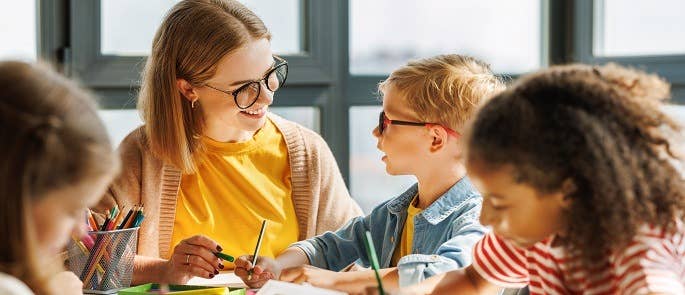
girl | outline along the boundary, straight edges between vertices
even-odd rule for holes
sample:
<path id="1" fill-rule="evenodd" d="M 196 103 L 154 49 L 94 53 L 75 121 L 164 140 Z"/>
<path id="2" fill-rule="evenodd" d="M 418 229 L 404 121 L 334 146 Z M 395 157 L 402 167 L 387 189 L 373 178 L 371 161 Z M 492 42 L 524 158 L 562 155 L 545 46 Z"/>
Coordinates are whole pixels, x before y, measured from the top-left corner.
<path id="1" fill-rule="evenodd" d="M 97 202 L 118 170 L 119 161 L 110 144 L 106 130 L 97 115 L 94 102 L 87 93 L 56 73 L 41 67 L 18 62 L 0 62 L 0 136 L 3 142 L 0 146 L 0 193 L 3 204 L 0 208 L 0 235 L 6 239 L 0 244 L 0 294 L 29 294 L 33 292 L 41 294 L 81 294 L 81 283 L 73 273 L 60 271 L 60 254 L 77 224 L 82 224 L 86 208 Z"/>
<path id="2" fill-rule="evenodd" d="M 124 172 L 115 182 L 96 210 L 103 212 L 117 203 L 120 207 L 144 204 L 146 218 L 141 227 L 133 277 L 133 283 L 154 282 L 184 283 L 194 276 L 211 278 L 222 269 L 232 269 L 233 264 L 216 259 L 215 252 L 234 254 L 253 252 L 262 220 L 269 220 L 260 252 L 271 257 L 292 243 L 340 227 L 350 219 L 361 214 L 360 208 L 350 197 L 331 152 L 321 137 L 299 125 L 269 113 L 268 109 L 288 75 L 288 63 L 272 54 L 269 30 L 257 16 L 236 0 L 190 0 L 178 2 L 168 13 L 157 32 L 143 77 L 139 106 L 145 125 L 131 133 L 121 144 Z"/>
<path id="3" fill-rule="evenodd" d="M 672 163 L 679 161 L 671 150 L 672 135 L 680 128 L 661 111 L 661 101 L 668 96 L 668 84 L 656 76 L 610 64 L 602 67 L 578 65 L 555 67 L 524 78 L 514 86 L 488 103 L 476 117 L 468 142 L 467 169 L 484 198 L 481 221 L 494 230 L 475 246 L 473 266 L 430 280 L 404 291 L 408 293 L 437 293 L 484 294 L 486 290 L 496 287 L 520 287 L 528 285 L 532 294 L 683 294 L 685 290 L 685 228 L 682 221 L 685 208 L 685 182 Z"/>

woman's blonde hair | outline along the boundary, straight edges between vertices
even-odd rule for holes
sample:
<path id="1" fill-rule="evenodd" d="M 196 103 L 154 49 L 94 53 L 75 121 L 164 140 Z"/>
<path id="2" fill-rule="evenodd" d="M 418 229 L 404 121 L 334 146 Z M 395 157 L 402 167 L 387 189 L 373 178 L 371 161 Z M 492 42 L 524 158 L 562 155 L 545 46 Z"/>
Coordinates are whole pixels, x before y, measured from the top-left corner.
<path id="1" fill-rule="evenodd" d="M 384 92 L 389 86 L 399 91 L 405 99 L 409 107 L 413 109 L 422 121 L 442 124 L 455 130 L 460 130 L 475 112 L 476 108 L 486 99 L 503 90 L 505 86 L 492 72 L 489 65 L 482 61 L 471 57 L 454 54 L 448 54 L 412 61 L 392 72 L 389 78 L 379 84 L 379 90 Z"/>
<path id="2" fill-rule="evenodd" d="M 204 126 L 202 114 L 202 107 L 192 108 L 191 103 L 182 96 L 176 84 L 178 78 L 184 79 L 194 86 L 200 86 L 215 74 L 217 63 L 227 54 L 253 40 L 265 38 L 270 39 L 270 33 L 260 18 L 238 1 L 230 0 L 186 0 L 178 3 L 169 11 L 156 34 L 143 76 L 138 106 L 145 124 L 145 131 L 151 151 L 166 162 L 176 166 L 186 173 L 197 171 L 193 153 L 201 148 L 198 135 L 202 134 Z"/>
<path id="3" fill-rule="evenodd" d="M 119 159 L 112 147 L 105 128 L 96 111 L 95 103 L 90 95 L 70 81 L 44 66 L 9 61 L 0 63 L 0 137 L 4 141 L 0 146 L 0 195 L 4 204 L 0 207 L 0 236 L 7 238 L 0 245 L 0 271 L 14 276 L 25 282 L 36 294 L 50 293 L 46 288 L 46 279 L 60 269 L 46 266 L 52 257 L 39 257 L 33 220 L 32 206 L 49 193 L 101 177 L 114 177 L 119 168 Z"/>

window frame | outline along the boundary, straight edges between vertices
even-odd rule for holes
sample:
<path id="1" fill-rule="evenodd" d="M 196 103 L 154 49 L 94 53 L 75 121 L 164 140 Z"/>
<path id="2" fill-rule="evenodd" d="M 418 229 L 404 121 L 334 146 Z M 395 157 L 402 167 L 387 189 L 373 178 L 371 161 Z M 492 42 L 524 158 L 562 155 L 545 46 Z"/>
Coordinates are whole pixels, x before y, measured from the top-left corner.
<path id="1" fill-rule="evenodd" d="M 578 0 L 574 2 L 573 10 L 574 16 L 573 53 L 572 59 L 578 62 L 590 64 L 604 64 L 613 62 L 645 70 L 652 73 L 656 73 L 668 80 L 672 86 L 673 103 L 685 103 L 685 60 L 685 54 L 663 55 L 621 56 L 596 56 L 593 52 L 594 43 L 595 1 L 604 1 L 602 0 Z"/>
<path id="2" fill-rule="evenodd" d="M 330 1 L 300 0 L 300 8 L 304 23 L 301 28 L 302 53 L 281 55 L 288 60 L 290 70 L 287 84 L 278 91 L 273 105 L 277 107 L 284 106 L 310 106 L 318 109 L 321 135 L 328 143 L 338 162 L 345 179 L 347 179 L 348 148 L 347 129 L 347 119 L 344 113 L 339 111 L 343 106 L 340 88 L 340 70 L 342 62 L 338 57 L 339 40 L 332 34 L 340 29 L 342 1 Z M 70 43 L 66 46 L 70 52 L 65 63 L 69 65 L 69 73 L 102 97 L 101 106 L 106 109 L 135 109 L 135 96 L 139 87 L 140 75 L 147 57 L 139 56 L 117 56 L 101 54 L 100 25 L 101 2 L 91 0 L 73 0 L 70 4 L 69 11 Z"/>
<path id="3" fill-rule="evenodd" d="M 349 70 L 349 39 L 350 5 L 349 0 L 324 1 L 316 0 L 301 0 L 301 8 L 304 24 L 301 28 L 302 53 L 285 55 L 290 67 L 288 81 L 275 97 L 274 106 L 302 106 L 318 108 L 320 133 L 332 150 L 349 188 L 350 132 L 349 118 L 351 106 L 376 106 L 382 104 L 377 98 L 377 84 L 388 75 L 352 75 Z M 38 54 L 40 58 L 54 63 L 60 71 L 75 78 L 99 95 L 101 106 L 106 109 L 135 109 L 141 71 L 146 57 L 110 56 L 100 54 L 100 1 L 86 0 L 61 0 L 43 1 L 35 0 L 37 4 Z M 603 63 L 613 61 L 646 69 L 660 74 L 673 83 L 674 102 L 685 103 L 685 71 L 677 69 L 685 68 L 685 55 L 669 56 L 625 57 L 592 57 L 593 27 L 593 9 L 592 0 L 541 0 L 541 39 L 541 67 L 572 62 Z M 509 81 L 519 75 L 505 75 Z"/>

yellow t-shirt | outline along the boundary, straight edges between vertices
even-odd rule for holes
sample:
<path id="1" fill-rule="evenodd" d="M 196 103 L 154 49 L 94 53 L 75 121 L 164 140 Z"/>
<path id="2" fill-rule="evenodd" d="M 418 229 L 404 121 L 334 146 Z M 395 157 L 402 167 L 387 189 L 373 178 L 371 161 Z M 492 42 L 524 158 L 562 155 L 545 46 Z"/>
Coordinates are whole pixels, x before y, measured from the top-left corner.
<path id="1" fill-rule="evenodd" d="M 402 233 L 401 240 L 393 254 L 391 262 L 392 266 L 396 266 L 399 260 L 403 257 L 407 255 L 412 254 L 413 241 L 414 229 L 414 217 L 422 212 L 422 210 L 414 206 L 418 198 L 415 196 L 407 209 L 407 217 Z"/>
<path id="2" fill-rule="evenodd" d="M 169 255 L 173 252 L 173 248 L 182 240 L 197 234 L 205 235 L 219 243 L 224 253 L 234 256 L 253 253 L 259 233 L 262 220 L 267 219 L 267 224 L 259 255 L 274 257 L 298 239 L 299 230 L 291 195 L 291 174 L 286 143 L 283 136 L 271 121 L 267 120 L 265 126 L 258 131 L 250 141 L 235 143 L 226 143 L 218 142 L 206 137 L 201 138 L 207 150 L 198 156 L 199 164 L 198 173 L 182 176 Z M 224 262 L 227 270 L 235 267 L 232 263 Z"/>

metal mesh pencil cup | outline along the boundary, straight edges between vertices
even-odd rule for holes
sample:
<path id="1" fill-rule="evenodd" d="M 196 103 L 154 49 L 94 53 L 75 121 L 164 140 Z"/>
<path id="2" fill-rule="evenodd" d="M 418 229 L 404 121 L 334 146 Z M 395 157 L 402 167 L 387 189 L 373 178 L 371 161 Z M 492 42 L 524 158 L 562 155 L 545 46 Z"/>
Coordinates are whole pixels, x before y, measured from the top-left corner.
<path id="1" fill-rule="evenodd" d="M 82 280 L 85 294 L 114 294 L 119 290 L 130 286 L 133 268 L 133 263 L 137 247 L 138 227 L 134 228 L 108 231 L 94 231 L 87 233 L 93 240 L 93 245 L 86 245 L 72 240 L 68 246 L 68 268 Z"/>

